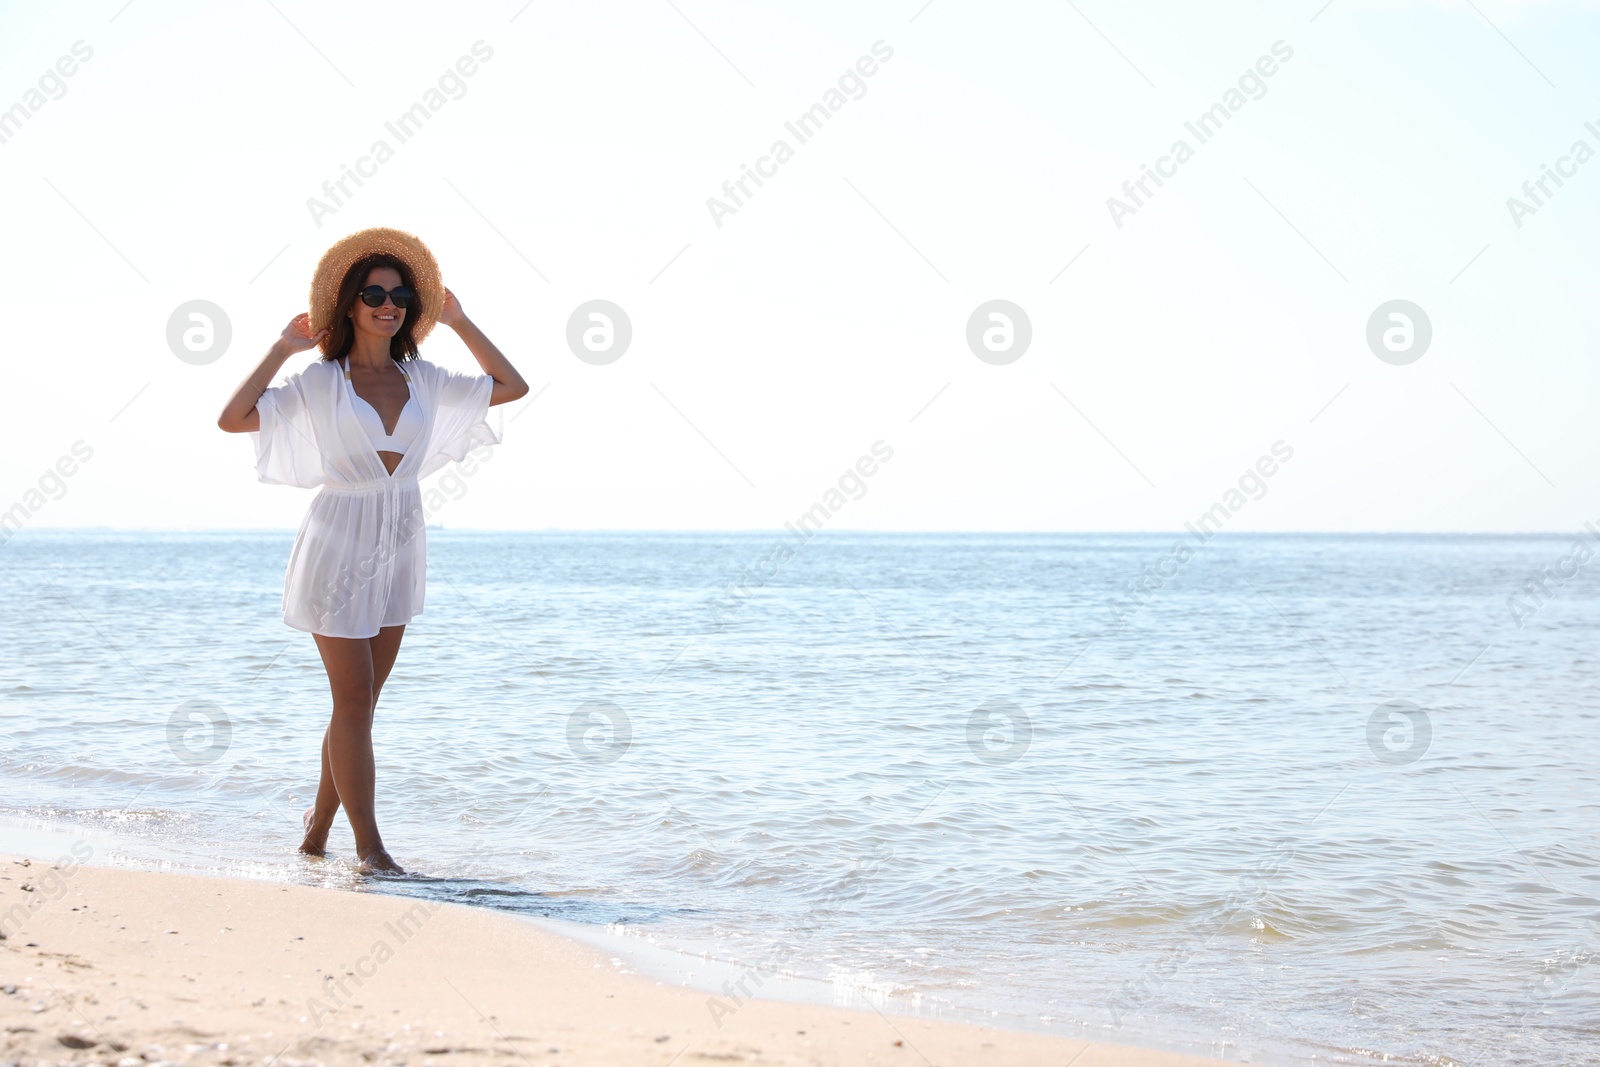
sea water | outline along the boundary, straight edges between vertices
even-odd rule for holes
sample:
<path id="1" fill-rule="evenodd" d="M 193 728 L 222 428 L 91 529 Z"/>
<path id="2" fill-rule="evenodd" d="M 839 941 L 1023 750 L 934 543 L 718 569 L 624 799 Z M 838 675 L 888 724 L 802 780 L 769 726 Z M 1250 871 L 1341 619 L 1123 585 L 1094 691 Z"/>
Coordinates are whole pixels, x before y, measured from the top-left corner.
<path id="1" fill-rule="evenodd" d="M 331 884 L 488 906 L 565 923 L 600 943 L 649 945 L 656 959 L 699 961 L 708 1019 L 806 978 L 828 983 L 871 1007 L 1275 1063 L 1580 1064 L 1600 1054 L 1600 772 L 1596 772 L 1600 588 L 1571 536 L 1217 536 L 1184 555 L 1159 535 L 666 534 L 430 532 L 427 610 L 410 626 L 375 717 L 379 815 L 387 846 L 413 877 L 364 881 L 351 871 L 352 840 L 341 816 L 325 862 L 297 856 L 301 812 L 313 796 L 330 696 L 312 637 L 282 625 L 278 604 L 292 533 L 24 532 L 0 548 L 0 706 L 4 716 L 0 848 L 74 834 L 96 844 L 95 861 Z"/>

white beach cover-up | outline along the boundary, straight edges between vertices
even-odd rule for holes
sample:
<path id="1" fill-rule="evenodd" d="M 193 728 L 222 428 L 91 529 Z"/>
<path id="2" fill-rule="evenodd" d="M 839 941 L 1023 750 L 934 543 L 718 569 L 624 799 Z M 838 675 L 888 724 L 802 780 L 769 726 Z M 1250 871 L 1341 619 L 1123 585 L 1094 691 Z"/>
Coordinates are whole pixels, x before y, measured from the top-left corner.
<path id="1" fill-rule="evenodd" d="M 384 466 L 353 406 L 359 402 L 337 361 L 319 360 L 264 392 L 257 403 L 261 429 L 252 433 L 260 482 L 319 489 L 299 528 L 286 570 L 282 610 L 285 623 L 298 630 L 334 637 L 371 638 L 383 627 L 405 624 L 423 610 L 426 572 L 426 535 L 419 480 L 480 446 L 501 443 L 501 434 L 486 422 L 494 380 L 488 375 L 464 375 L 419 359 L 401 362 L 422 412 L 423 429 L 391 475 Z"/>

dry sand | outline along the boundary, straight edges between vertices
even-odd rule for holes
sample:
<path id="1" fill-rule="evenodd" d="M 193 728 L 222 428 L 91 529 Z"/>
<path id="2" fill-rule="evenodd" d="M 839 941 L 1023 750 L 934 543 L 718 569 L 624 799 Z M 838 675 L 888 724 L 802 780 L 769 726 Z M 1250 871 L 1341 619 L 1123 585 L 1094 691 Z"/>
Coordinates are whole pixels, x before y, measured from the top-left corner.
<path id="1" fill-rule="evenodd" d="M 842 1008 L 748 999 L 714 1020 L 708 994 L 620 972 L 605 954 L 505 914 L 462 906 L 425 904 L 390 896 L 181 874 L 107 869 L 0 854 L 0 1012 L 0 1066 L 63 1063 L 143 1067 L 156 1063 L 262 1067 L 312 1064 L 519 1065 L 891 1064 L 896 1066 L 1046 1064 L 1058 1067 L 1175 1067 L 1218 1062 L 1184 1055 Z"/>

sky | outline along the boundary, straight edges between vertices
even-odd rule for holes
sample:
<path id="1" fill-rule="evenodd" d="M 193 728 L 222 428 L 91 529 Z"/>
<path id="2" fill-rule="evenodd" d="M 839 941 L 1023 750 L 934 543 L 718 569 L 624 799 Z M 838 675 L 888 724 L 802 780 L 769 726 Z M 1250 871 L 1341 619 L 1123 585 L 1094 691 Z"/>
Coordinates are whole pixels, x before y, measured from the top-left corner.
<path id="1" fill-rule="evenodd" d="M 1574 531 L 1600 516 L 1594 425 L 1600 106 L 1596 4 L 1491 0 L 1249 2 L 737 3 L 708 0 L 355 5 L 269 0 L 218 4 L 114 0 L 66 5 L 0 4 L 0 110 L 0 200 L 8 357 L 0 410 L 0 513 L 22 503 L 28 527 L 294 528 L 314 492 L 257 482 L 251 438 L 218 430 L 220 407 L 306 300 L 315 261 L 340 236 L 376 224 L 410 230 L 426 240 L 464 309 L 531 383 L 530 397 L 497 410 L 505 438 L 471 474 L 456 473 L 432 521 L 454 529 L 771 530 L 826 502 L 834 530 L 1177 531 L 1221 502 L 1233 531 Z M 628 349 L 604 362 L 569 346 L 569 319 L 596 299 L 622 308 L 632 329 Z M 230 337 L 197 355 L 168 339 L 193 300 L 220 308 Z M 461 373 L 478 369 L 452 330 L 437 328 L 422 354 Z M 403 143 L 387 126 L 418 103 L 429 116 Z M 323 188 L 359 165 L 368 176 L 333 199 Z M 817 104 L 826 114 L 803 140 L 788 127 Z"/>

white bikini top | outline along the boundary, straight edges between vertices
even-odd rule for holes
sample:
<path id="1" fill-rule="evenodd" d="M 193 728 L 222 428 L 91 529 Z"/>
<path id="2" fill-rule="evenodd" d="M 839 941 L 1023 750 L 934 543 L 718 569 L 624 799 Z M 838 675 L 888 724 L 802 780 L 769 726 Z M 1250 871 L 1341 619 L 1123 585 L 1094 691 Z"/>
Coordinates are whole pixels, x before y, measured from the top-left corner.
<path id="1" fill-rule="evenodd" d="M 346 368 L 343 373 L 349 393 L 353 400 L 353 408 L 375 451 L 389 451 L 403 454 L 414 444 L 422 429 L 423 421 L 420 407 L 417 403 L 409 374 L 397 366 L 406 379 L 410 395 L 399 416 L 392 434 L 385 432 L 381 416 L 368 402 L 355 393 L 351 380 L 351 372 Z"/>

